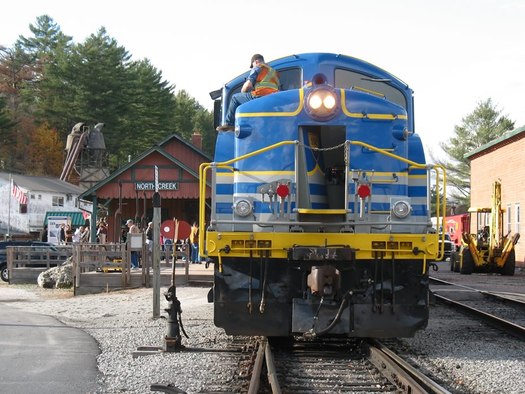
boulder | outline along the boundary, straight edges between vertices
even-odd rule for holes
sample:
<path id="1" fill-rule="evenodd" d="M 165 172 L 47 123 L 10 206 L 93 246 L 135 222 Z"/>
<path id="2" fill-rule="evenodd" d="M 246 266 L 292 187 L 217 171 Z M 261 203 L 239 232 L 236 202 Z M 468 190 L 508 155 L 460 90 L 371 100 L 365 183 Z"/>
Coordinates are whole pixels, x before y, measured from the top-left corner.
<path id="1" fill-rule="evenodd" d="M 37 282 L 39 287 L 46 288 L 71 288 L 73 285 L 73 265 L 72 256 L 65 261 L 65 262 L 58 266 L 49 269 L 41 273 L 38 277 Z"/>

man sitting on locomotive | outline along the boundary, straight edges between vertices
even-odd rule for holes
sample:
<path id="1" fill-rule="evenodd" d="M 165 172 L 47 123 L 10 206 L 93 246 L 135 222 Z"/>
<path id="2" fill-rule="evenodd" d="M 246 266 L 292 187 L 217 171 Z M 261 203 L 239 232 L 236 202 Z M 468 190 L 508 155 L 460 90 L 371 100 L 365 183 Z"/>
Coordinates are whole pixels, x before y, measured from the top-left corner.
<path id="1" fill-rule="evenodd" d="M 217 127 L 216 131 L 234 131 L 235 113 L 238 106 L 254 99 L 274 93 L 278 91 L 280 83 L 279 79 L 278 72 L 264 62 L 263 56 L 259 54 L 252 55 L 250 68 L 252 69 L 247 79 L 241 88 L 241 92 L 233 95 L 226 115 L 225 124 Z"/>

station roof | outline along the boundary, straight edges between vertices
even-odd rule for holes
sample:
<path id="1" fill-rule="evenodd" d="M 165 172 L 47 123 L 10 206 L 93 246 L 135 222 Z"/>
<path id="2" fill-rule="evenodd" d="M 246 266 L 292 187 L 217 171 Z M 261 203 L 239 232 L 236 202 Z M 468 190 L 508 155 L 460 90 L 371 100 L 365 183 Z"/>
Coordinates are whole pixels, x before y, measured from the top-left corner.
<path id="1" fill-rule="evenodd" d="M 107 177 L 96 184 L 89 189 L 83 192 L 79 197 L 80 200 L 93 201 L 93 196 L 100 194 L 100 190 L 105 186 L 109 184 L 116 184 L 121 176 L 136 166 L 144 160 L 154 154 L 158 154 L 170 162 L 173 166 L 178 167 L 190 175 L 193 179 L 197 180 L 195 190 L 198 190 L 198 179 L 199 181 L 198 165 L 205 161 L 210 161 L 213 159 L 188 142 L 183 140 L 180 136 L 173 134 L 158 144 L 143 152 L 128 163 L 118 169 Z M 194 155 L 200 159 L 193 169 L 189 164 L 184 162 L 176 157 L 165 148 L 172 143 L 183 147 Z M 121 190 L 122 194 L 122 198 L 135 198 L 136 194 L 129 195 L 129 189 L 127 196 L 125 191 Z M 177 198 L 195 198 L 190 195 L 184 195 L 179 191 Z M 118 198 L 118 194 L 116 191 L 112 198 Z"/>
<path id="2" fill-rule="evenodd" d="M 20 187 L 30 192 L 43 192 L 58 193 L 79 195 L 86 189 L 56 178 L 15 174 L 10 174 L 6 172 L 0 172 L 0 185 L 8 184 L 10 175 L 16 184 Z"/>
<path id="3" fill-rule="evenodd" d="M 525 138 L 525 125 L 506 133 L 499 137 L 493 140 L 488 143 L 481 146 L 466 154 L 464 157 L 472 160 L 477 157 L 478 157 L 502 147 L 522 138 Z"/>

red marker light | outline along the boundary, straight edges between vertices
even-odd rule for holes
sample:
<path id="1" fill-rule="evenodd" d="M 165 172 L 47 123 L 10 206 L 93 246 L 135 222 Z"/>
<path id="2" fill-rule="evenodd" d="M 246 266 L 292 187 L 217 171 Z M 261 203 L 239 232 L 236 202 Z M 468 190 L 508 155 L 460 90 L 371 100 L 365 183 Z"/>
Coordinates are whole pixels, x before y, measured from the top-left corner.
<path id="1" fill-rule="evenodd" d="M 276 191 L 277 195 L 283 199 L 289 195 L 289 189 L 287 185 L 281 184 L 277 187 Z"/>
<path id="2" fill-rule="evenodd" d="M 370 188 L 369 186 L 365 184 L 361 184 L 358 188 L 357 193 L 361 199 L 364 199 L 370 196 L 371 192 Z"/>

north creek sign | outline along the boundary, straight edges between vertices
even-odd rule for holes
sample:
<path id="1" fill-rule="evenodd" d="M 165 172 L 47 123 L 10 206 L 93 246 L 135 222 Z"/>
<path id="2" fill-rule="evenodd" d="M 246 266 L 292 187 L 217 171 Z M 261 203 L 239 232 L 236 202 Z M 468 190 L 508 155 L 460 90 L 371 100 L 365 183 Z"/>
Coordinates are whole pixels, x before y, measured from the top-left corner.
<path id="1" fill-rule="evenodd" d="M 159 191 L 166 190 L 178 190 L 179 188 L 179 183 L 177 182 L 163 181 L 158 183 L 158 189 Z M 135 190 L 146 191 L 154 191 L 155 189 L 155 182 L 136 182 L 135 185 Z"/>

